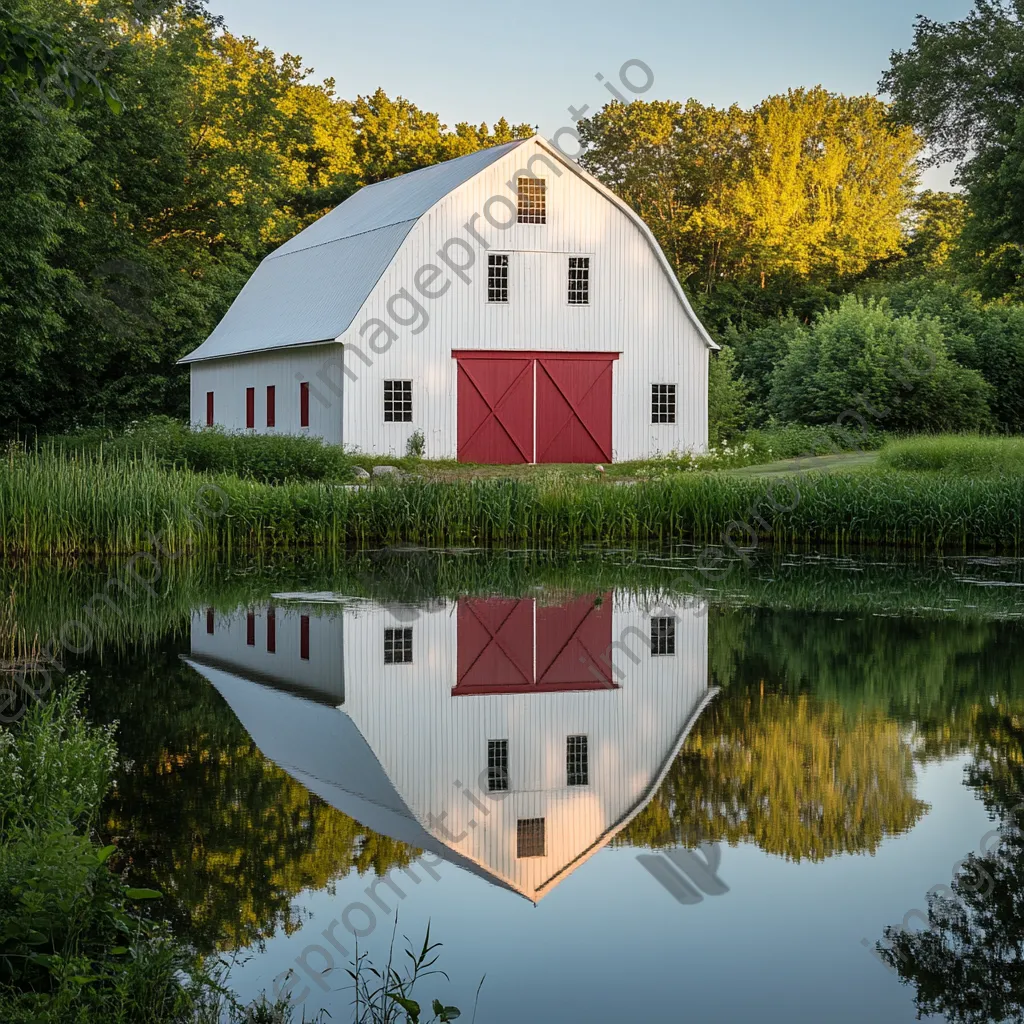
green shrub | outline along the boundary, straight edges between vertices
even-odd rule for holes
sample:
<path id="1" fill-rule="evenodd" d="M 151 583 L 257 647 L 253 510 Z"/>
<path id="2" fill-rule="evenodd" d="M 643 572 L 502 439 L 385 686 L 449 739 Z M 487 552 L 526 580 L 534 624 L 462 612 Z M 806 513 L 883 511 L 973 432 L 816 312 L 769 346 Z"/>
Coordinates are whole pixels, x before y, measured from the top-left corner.
<path id="1" fill-rule="evenodd" d="M 340 447 L 328 444 L 318 437 L 230 432 L 217 428 L 194 430 L 168 417 L 152 417 L 116 435 L 93 429 L 50 439 L 46 443 L 63 452 L 96 455 L 103 453 L 149 460 L 168 467 L 185 467 L 201 472 L 225 472 L 269 483 L 280 483 L 290 480 L 347 480 L 351 475 L 352 460 Z"/>
<path id="2" fill-rule="evenodd" d="M 748 416 L 752 424 L 763 425 L 769 420 L 769 402 L 773 370 L 784 358 L 794 338 L 802 334 L 805 329 L 796 317 L 791 316 L 759 327 L 738 329 L 731 325 L 725 333 L 725 340 L 736 356 L 736 371 L 746 383 L 748 391 Z"/>
<path id="3" fill-rule="evenodd" d="M 887 444 L 880 453 L 880 462 L 884 468 L 915 472 L 944 472 L 970 476 L 983 476 L 993 474 L 1024 475 L 1024 438 L 1010 438 L 953 435 L 947 436 L 912 438 Z"/>
<path id="4" fill-rule="evenodd" d="M 745 383 L 739 379 L 735 354 L 728 346 L 723 346 L 718 353 L 711 353 L 709 364 L 708 397 L 708 434 L 710 444 L 718 444 L 723 438 L 727 439 L 735 435 L 744 422 L 746 414 L 746 401 L 747 389 Z"/>
<path id="5" fill-rule="evenodd" d="M 918 315 L 896 316 L 885 302 L 864 302 L 855 297 L 847 297 L 838 309 L 821 314 L 809 330 L 794 337 L 784 358 L 773 374 L 771 405 L 778 417 L 786 422 L 829 423 L 844 415 L 860 415 L 868 422 L 890 431 L 969 430 L 986 426 L 990 417 L 987 401 L 991 388 L 976 371 L 966 369 L 949 357 L 940 321 Z"/>
<path id="6" fill-rule="evenodd" d="M 750 445 L 753 453 L 747 464 L 753 465 L 762 462 L 876 449 L 882 446 L 886 435 L 868 424 L 866 431 L 861 423 L 852 420 L 842 424 L 831 423 L 813 426 L 801 424 L 792 424 L 749 430 L 742 435 L 742 441 Z"/>

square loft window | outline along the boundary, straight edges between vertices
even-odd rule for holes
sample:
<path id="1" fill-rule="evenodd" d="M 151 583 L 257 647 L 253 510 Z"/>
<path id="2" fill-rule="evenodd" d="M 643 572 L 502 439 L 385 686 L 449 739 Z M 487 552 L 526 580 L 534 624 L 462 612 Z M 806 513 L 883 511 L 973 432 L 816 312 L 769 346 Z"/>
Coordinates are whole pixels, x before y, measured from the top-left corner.
<path id="1" fill-rule="evenodd" d="M 545 818 L 531 818 L 517 820 L 517 858 L 538 857 L 545 857 Z"/>
<path id="2" fill-rule="evenodd" d="M 588 744 L 588 737 L 584 735 L 567 736 L 566 758 L 568 786 L 585 786 L 589 784 Z"/>
<path id="3" fill-rule="evenodd" d="M 403 628 L 386 628 L 384 634 L 384 664 L 411 664 L 413 660 L 413 631 L 411 627 Z"/>
<path id="4" fill-rule="evenodd" d="M 488 302 L 508 303 L 508 254 L 488 254 Z"/>
<path id="5" fill-rule="evenodd" d="M 651 618 L 651 650 L 652 656 L 674 656 L 676 649 L 676 623 L 674 618 L 670 617 Z"/>
<path id="6" fill-rule="evenodd" d="M 546 224 L 546 180 L 542 178 L 520 177 L 517 180 L 517 219 L 519 223 Z"/>
<path id="7" fill-rule="evenodd" d="M 676 420 L 676 384 L 652 384 L 652 423 L 665 423 L 674 424 Z"/>
<path id="8" fill-rule="evenodd" d="M 487 754 L 488 790 L 494 792 L 503 792 L 509 790 L 508 765 L 508 739 L 489 740 Z"/>
<path id="9" fill-rule="evenodd" d="M 384 422 L 412 422 L 412 380 L 384 380 Z"/>
<path id="10" fill-rule="evenodd" d="M 568 268 L 568 304 L 589 304 L 589 279 L 590 257 L 570 257 Z"/>

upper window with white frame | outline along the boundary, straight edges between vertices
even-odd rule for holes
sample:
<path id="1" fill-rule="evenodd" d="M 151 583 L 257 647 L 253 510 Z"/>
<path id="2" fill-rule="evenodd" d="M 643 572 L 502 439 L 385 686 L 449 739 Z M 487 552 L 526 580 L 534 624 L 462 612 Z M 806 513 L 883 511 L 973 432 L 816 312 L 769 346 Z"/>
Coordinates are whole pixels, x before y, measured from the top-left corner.
<path id="1" fill-rule="evenodd" d="M 412 422 L 412 380 L 384 380 L 384 422 Z"/>
<path id="2" fill-rule="evenodd" d="M 568 265 L 568 304 L 589 304 L 589 281 L 590 257 L 570 257 Z"/>
<path id="3" fill-rule="evenodd" d="M 546 224 L 546 180 L 542 178 L 526 177 L 518 177 L 517 182 L 517 223 Z"/>
<path id="4" fill-rule="evenodd" d="M 508 288 L 509 258 L 507 254 L 488 254 L 488 302 L 497 303 L 507 303 L 509 294 Z"/>
<path id="5" fill-rule="evenodd" d="M 676 384 L 652 384 L 652 399 L 651 422 L 656 424 L 661 423 L 676 424 Z"/>

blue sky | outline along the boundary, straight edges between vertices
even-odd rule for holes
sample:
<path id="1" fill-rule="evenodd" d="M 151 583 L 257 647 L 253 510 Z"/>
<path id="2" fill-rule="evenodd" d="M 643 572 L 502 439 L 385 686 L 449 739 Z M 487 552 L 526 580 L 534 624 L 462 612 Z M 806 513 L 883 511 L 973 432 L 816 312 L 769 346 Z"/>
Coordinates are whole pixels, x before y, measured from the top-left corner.
<path id="1" fill-rule="evenodd" d="M 492 122 L 501 116 L 539 126 L 547 136 L 570 121 L 568 106 L 597 108 L 610 97 L 594 74 L 616 81 L 622 62 L 635 57 L 651 67 L 655 83 L 644 98 L 695 98 L 705 103 L 750 105 L 765 96 L 797 86 L 821 84 L 834 91 L 856 94 L 873 93 L 892 49 L 908 46 L 916 13 L 938 20 L 962 17 L 972 6 L 970 0 L 860 0 L 856 2 L 793 0 L 720 0 L 713 2 L 639 0 L 578 4 L 517 0 L 488 3 L 451 2 L 428 5 L 401 0 L 358 4 L 311 0 L 210 0 L 211 10 L 224 16 L 231 32 L 253 36 L 276 51 L 300 54 L 319 77 L 335 77 L 338 92 L 349 99 L 381 87 L 438 113 L 449 126 L 460 120 Z"/>

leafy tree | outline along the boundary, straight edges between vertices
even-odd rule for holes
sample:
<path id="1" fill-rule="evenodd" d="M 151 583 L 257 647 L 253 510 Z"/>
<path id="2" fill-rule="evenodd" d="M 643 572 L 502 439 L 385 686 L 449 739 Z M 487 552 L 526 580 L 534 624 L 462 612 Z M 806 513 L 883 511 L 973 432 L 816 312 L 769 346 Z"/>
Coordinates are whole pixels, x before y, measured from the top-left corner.
<path id="1" fill-rule="evenodd" d="M 911 198 L 918 142 L 912 130 L 892 127 L 885 105 L 870 97 L 842 97 L 817 88 L 770 97 L 749 111 L 735 106 L 723 111 L 697 103 L 653 102 L 612 103 L 577 125 L 587 148 L 581 162 L 632 205 L 651 227 L 682 281 L 710 295 L 726 285 L 766 289 L 775 278 L 792 286 L 847 278 L 902 249 L 902 216 Z M 787 309 L 785 300 L 774 311 Z"/>
<path id="2" fill-rule="evenodd" d="M 764 424 L 769 417 L 769 401 L 774 367 L 780 363 L 788 351 L 792 339 L 803 331 L 803 326 L 793 315 L 786 318 L 767 322 L 762 326 L 740 330 L 730 323 L 724 331 L 724 339 L 735 356 L 736 370 L 747 386 L 750 403 L 748 414 L 754 425 Z"/>
<path id="3" fill-rule="evenodd" d="M 374 834 L 321 800 L 260 754 L 228 706 L 208 683 L 180 661 L 174 643 L 155 655 L 122 660 L 117 668 L 96 662 L 90 665 L 90 706 L 99 720 L 119 719 L 118 746 L 126 767 L 105 807 L 104 834 L 117 840 L 119 863 L 136 883 L 155 887 L 168 895 L 156 910 L 167 914 L 176 931 L 203 951 L 248 945 L 297 928 L 301 922 L 292 901 L 303 888 L 323 888 L 352 870 L 382 874 L 394 867 L 409 865 L 417 852 L 406 845 Z M 146 699 L 126 699 L 121 680 L 129 671 Z"/>
<path id="4" fill-rule="evenodd" d="M 858 414 L 891 430 L 974 430 L 988 423 L 988 387 L 978 372 L 964 368 L 950 358 L 939 321 L 918 315 L 896 316 L 885 302 L 864 302 L 851 295 L 835 310 L 822 314 L 809 330 L 794 337 L 783 360 L 774 371 L 770 404 L 783 420 L 813 424 L 834 422 L 845 413 Z"/>
<path id="5" fill-rule="evenodd" d="M 718 353 L 712 353 L 709 364 L 708 398 L 709 440 L 712 445 L 735 435 L 745 420 L 745 404 L 747 389 L 744 381 L 738 376 L 736 356 L 729 347 L 723 346 Z"/>
<path id="6" fill-rule="evenodd" d="M 898 262 L 903 275 L 928 274 L 932 280 L 943 274 L 950 275 L 953 271 L 954 258 L 959 254 L 959 247 L 967 220 L 967 204 L 964 197 L 956 193 L 924 190 L 914 198 L 912 206 L 912 222 L 906 247 L 906 258 Z"/>
<path id="7" fill-rule="evenodd" d="M 975 0 L 974 7 L 963 20 L 941 23 L 920 15 L 916 22 L 913 45 L 907 51 L 895 52 L 879 86 L 893 97 L 893 114 L 900 122 L 914 127 L 928 144 L 931 163 L 954 161 L 958 166 L 958 182 L 967 189 L 971 214 L 965 227 L 965 249 L 980 256 L 979 282 L 988 296 L 1020 291 L 1024 270 L 1024 159 L 1024 6 L 1017 0 Z"/>

